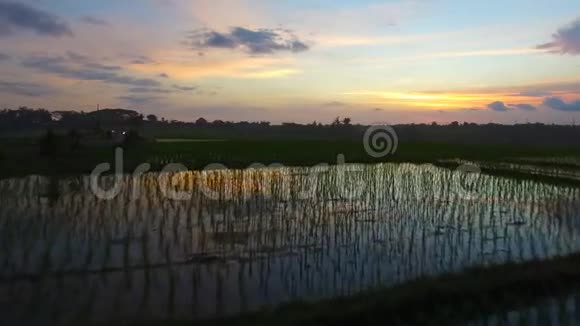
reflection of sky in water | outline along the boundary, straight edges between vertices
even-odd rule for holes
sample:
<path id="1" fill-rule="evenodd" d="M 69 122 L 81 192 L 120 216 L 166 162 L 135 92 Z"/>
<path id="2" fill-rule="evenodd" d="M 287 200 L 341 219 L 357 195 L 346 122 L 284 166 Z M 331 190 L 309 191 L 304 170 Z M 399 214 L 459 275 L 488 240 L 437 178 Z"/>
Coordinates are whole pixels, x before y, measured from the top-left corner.
<path id="1" fill-rule="evenodd" d="M 36 177 L 0 181 L 0 297 L 15 298 L 11 303 L 0 303 L 0 308 L 10 319 L 34 316 L 40 320 L 74 320 L 76 312 L 100 321 L 105 316 L 117 316 L 131 320 L 150 317 L 187 319 L 236 313 L 290 300 L 310 299 L 349 294 L 374 287 L 397 283 L 424 275 L 433 275 L 482 264 L 543 258 L 575 251 L 580 247 L 578 218 L 580 210 L 578 189 L 488 176 L 464 178 L 450 171 L 427 166 L 390 165 L 354 165 L 313 170 L 300 168 L 177 174 L 172 180 L 172 191 L 186 191 L 191 199 L 180 201 L 166 200 L 159 190 L 157 174 L 147 174 L 137 179 L 125 176 L 120 196 L 110 201 L 99 200 L 90 192 L 88 177 L 59 180 Z M 111 176 L 104 183 L 112 183 Z"/>

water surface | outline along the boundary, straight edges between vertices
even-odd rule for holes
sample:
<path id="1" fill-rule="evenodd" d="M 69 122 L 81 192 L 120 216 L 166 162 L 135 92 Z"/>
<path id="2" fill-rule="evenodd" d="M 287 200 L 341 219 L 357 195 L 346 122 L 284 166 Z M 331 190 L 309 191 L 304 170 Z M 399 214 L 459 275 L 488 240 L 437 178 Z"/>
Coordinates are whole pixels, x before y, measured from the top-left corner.
<path id="1" fill-rule="evenodd" d="M 403 282 L 426 275 L 436 275 L 480 265 L 545 258 L 571 253 L 580 250 L 580 194 L 578 188 L 483 175 L 468 175 L 427 165 L 381 164 L 377 165 L 345 165 L 334 167 L 199 171 L 166 174 L 150 173 L 137 177 L 123 176 L 119 195 L 110 200 L 99 199 L 91 190 L 89 176 L 58 179 L 37 176 L 0 180 L 0 312 L 10 321 L 50 324 L 84 320 L 103 322 L 111 320 L 181 319 L 188 320 L 229 315 L 295 300 L 309 300 L 346 295 Z M 113 185 L 114 176 L 99 179 L 101 185 Z"/>

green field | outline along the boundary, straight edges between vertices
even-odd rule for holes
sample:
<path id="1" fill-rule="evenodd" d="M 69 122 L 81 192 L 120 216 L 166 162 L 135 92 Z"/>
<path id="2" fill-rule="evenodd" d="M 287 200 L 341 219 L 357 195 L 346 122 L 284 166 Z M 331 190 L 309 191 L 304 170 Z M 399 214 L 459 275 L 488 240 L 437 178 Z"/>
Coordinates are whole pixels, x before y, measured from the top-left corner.
<path id="1" fill-rule="evenodd" d="M 226 140 L 224 141 L 190 141 L 161 142 L 151 141 L 124 147 L 125 171 L 131 171 L 141 163 L 150 163 L 153 170 L 160 170 L 168 163 L 180 163 L 191 169 L 202 169 L 209 164 L 222 164 L 229 168 L 244 168 L 256 163 L 265 165 L 278 164 L 289 166 L 313 166 L 319 164 L 337 164 L 339 155 L 344 155 L 345 163 L 409 162 L 416 163 L 436 163 L 441 160 L 460 159 L 464 160 L 496 162 L 530 158 L 538 159 L 545 158 L 580 158 L 580 148 L 528 147 L 505 145 L 471 145 L 432 143 L 420 143 L 400 142 L 396 153 L 382 158 L 374 158 L 367 154 L 361 141 L 337 140 Z M 115 145 L 95 142 L 84 144 L 74 151 L 64 149 L 53 155 L 47 156 L 40 155 L 39 139 L 27 138 L 0 138 L 0 176 L 5 177 L 34 174 L 47 175 L 71 175 L 91 172 L 98 163 L 113 162 Z M 570 164 L 556 160 L 552 162 L 536 161 L 533 165 L 546 165 L 561 166 Z"/>

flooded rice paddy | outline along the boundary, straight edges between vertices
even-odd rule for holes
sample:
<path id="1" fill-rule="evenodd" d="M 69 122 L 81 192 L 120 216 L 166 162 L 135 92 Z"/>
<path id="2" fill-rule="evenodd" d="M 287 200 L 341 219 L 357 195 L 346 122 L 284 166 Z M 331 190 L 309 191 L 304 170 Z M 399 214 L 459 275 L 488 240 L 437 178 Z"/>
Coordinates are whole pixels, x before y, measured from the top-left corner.
<path id="1" fill-rule="evenodd" d="M 94 193 L 95 185 L 88 176 L 60 179 L 35 176 L 0 181 L 0 312 L 5 320 L 21 323 L 59 324 L 80 321 L 106 322 L 110 320 L 137 321 L 155 319 L 191 320 L 236 314 L 291 301 L 336 297 L 400 283 L 423 276 L 443 274 L 475 266 L 541 259 L 580 251 L 580 188 L 478 174 L 467 174 L 427 165 L 380 164 L 376 165 L 345 165 L 333 167 L 198 171 L 133 176 L 127 175 L 118 180 L 118 194 L 107 201 Z M 112 187 L 116 181 L 115 176 L 104 176 L 97 181 L 101 187 Z"/>

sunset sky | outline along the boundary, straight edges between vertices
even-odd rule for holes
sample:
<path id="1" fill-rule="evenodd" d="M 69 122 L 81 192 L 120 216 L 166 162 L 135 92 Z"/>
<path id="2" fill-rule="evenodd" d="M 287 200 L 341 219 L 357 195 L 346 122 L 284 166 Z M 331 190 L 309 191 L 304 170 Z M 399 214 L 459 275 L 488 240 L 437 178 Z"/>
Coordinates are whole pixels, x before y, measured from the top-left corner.
<path id="1" fill-rule="evenodd" d="M 7 0 L 0 0 L 0 107 L 15 108 L 22 105 L 57 110 L 69 109 L 91 111 L 97 106 L 130 108 L 168 118 L 193 121 L 200 117 L 208 119 L 267 121 L 330 122 L 337 116 L 349 116 L 356 122 L 444 122 L 457 121 L 512 123 L 517 122 L 580 123 L 580 0 L 497 0 L 479 1 L 425 0 L 295 0 Z"/>

